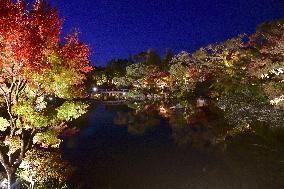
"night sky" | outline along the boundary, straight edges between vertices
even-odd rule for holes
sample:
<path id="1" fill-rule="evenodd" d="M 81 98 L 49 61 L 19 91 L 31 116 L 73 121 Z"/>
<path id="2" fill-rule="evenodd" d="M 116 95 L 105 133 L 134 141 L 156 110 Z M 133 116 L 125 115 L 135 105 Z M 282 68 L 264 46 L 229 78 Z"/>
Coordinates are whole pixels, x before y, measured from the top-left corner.
<path id="1" fill-rule="evenodd" d="M 89 45 L 91 49 L 91 59 L 93 65 L 105 65 L 106 61 L 113 58 L 127 58 L 130 54 L 134 54 L 152 48 L 156 49 L 162 55 L 166 48 L 172 48 L 176 53 L 182 50 L 187 50 L 191 52 L 210 43 L 220 42 L 243 33 L 250 34 L 254 32 L 257 25 L 263 22 L 278 19 L 284 17 L 284 0 L 197 0 L 59 0 L 50 0 L 51 5 L 58 7 L 60 14 L 65 20 L 63 28 L 63 34 L 70 33 L 74 27 L 80 30 L 80 39 Z"/>

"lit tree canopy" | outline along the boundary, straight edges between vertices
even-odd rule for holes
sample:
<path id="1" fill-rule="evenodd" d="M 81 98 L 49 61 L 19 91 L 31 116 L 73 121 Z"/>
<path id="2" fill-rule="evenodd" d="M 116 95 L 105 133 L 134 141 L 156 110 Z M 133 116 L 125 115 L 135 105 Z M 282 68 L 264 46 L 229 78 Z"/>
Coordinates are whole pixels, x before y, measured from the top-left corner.
<path id="1" fill-rule="evenodd" d="M 66 162 L 62 160 L 59 149 L 51 151 L 49 151 L 38 149 L 33 149 L 27 153 L 25 158 L 22 163 L 17 173 L 18 176 L 28 184 L 26 185 L 36 188 L 54 188 L 60 186 L 64 186 L 68 178 L 73 172 L 73 168 Z"/>
<path id="2" fill-rule="evenodd" d="M 269 97 L 272 104 L 277 105 L 284 107 L 284 52 L 284 19 L 277 21 L 269 23 L 265 23 L 259 26 L 255 34 L 251 36 L 250 40 L 250 44 L 251 62 L 249 69 L 250 74 L 260 80 L 264 87 L 265 92 Z"/>
<path id="3" fill-rule="evenodd" d="M 0 161 L 8 174 L 9 186 L 15 181 L 15 172 L 21 163 L 26 153 L 30 150 L 33 145 L 39 144 L 43 147 L 57 147 L 60 142 L 58 135 L 65 127 L 65 123 L 73 119 L 78 117 L 86 111 L 87 105 L 80 102 L 71 101 L 72 99 L 80 97 L 84 94 L 83 87 L 83 83 L 85 79 L 85 74 L 93 69 L 89 66 L 89 50 L 87 46 L 79 41 L 76 32 L 68 36 L 63 44 L 60 40 L 60 33 L 62 22 L 58 15 L 57 10 L 48 6 L 45 1 L 37 0 L 34 4 L 31 10 L 27 9 L 25 1 L 19 0 L 15 3 L 8 0 L 2 0 L 0 3 L 0 93 L 3 102 L 2 107 L 6 110 L 0 119 L 1 125 L 1 138 Z M 61 99 L 68 99 L 68 101 L 60 100 Z"/>

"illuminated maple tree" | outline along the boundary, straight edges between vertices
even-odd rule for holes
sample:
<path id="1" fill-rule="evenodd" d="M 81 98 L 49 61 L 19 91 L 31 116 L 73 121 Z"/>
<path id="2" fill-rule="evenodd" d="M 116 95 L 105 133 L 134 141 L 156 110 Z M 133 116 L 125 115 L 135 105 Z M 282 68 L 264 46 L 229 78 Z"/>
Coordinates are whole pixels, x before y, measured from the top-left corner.
<path id="1" fill-rule="evenodd" d="M 87 46 L 79 41 L 77 33 L 74 33 L 66 37 L 65 43 L 60 41 L 60 34 L 62 21 L 59 17 L 56 9 L 49 6 L 46 1 L 40 0 L 35 1 L 31 9 L 28 9 L 24 0 L 18 0 L 14 2 L 10 0 L 0 0 L 0 84 L 1 106 L 5 110 L 0 119 L 0 128 L 1 132 L 0 139 L 1 144 L 0 155 L 0 161 L 4 168 L 8 176 L 8 189 L 15 180 L 15 173 L 24 158 L 26 153 L 35 145 L 41 146 L 46 148 L 57 147 L 60 142 L 57 136 L 64 130 L 66 122 L 78 117 L 86 111 L 87 105 L 71 100 L 83 96 L 84 94 L 83 86 L 86 73 L 92 70 L 89 64 L 89 50 Z"/>
<path id="2" fill-rule="evenodd" d="M 257 29 L 255 33 L 250 37 L 249 46 L 250 46 L 251 62 L 249 69 L 250 74 L 260 80 L 261 84 L 264 86 L 264 90 L 268 96 L 270 100 L 271 104 L 275 105 L 279 107 L 284 107 L 284 51 L 284 19 L 276 21 L 262 24 Z"/>

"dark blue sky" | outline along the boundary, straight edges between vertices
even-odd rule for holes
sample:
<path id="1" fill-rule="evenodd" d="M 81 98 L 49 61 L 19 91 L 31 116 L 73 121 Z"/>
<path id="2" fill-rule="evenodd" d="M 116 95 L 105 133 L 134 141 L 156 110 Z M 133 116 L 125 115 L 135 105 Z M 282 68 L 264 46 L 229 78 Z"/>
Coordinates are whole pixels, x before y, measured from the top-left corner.
<path id="1" fill-rule="evenodd" d="M 69 33 L 74 28 L 78 28 L 80 32 L 80 39 L 89 45 L 92 53 L 91 57 L 93 65 L 104 65 L 106 61 L 112 58 L 127 58 L 129 54 L 134 54 L 152 48 L 156 49 L 162 55 L 166 48 L 171 48 L 176 52 L 183 50 L 193 51 L 210 43 L 219 42 L 235 36 L 241 33 L 245 33 L 250 34 L 254 32 L 256 26 L 262 22 L 282 18 L 284 17 L 284 0 L 197 0 L 50 0 L 51 5 L 58 7 L 60 14 L 65 20 L 63 28 L 63 34 Z"/>

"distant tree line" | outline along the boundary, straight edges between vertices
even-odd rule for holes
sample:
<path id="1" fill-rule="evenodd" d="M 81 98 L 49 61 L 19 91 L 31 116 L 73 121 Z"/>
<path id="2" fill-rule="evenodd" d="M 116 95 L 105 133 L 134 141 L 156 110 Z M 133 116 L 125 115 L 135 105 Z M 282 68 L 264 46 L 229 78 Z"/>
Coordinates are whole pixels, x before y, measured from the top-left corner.
<path id="1" fill-rule="evenodd" d="M 164 98 L 187 99 L 200 97 L 209 99 L 214 101 L 228 113 L 227 117 L 233 121 L 239 121 L 248 122 L 262 118 L 271 122 L 275 125 L 284 124 L 281 120 L 281 116 L 284 108 L 284 19 L 264 23 L 258 26 L 255 33 L 250 36 L 244 35 L 240 35 L 221 43 L 213 44 L 203 47 L 192 53 L 183 51 L 175 55 L 169 48 L 162 59 L 153 49 L 138 54 L 124 60 L 113 60 L 109 62 L 104 70 L 98 70 L 99 74 L 95 73 L 94 77 L 106 79 L 101 83 L 115 87 L 130 88 L 129 98 L 139 95 L 145 96 L 154 94 Z M 249 115 L 241 120 L 236 119 L 238 114 Z"/>

